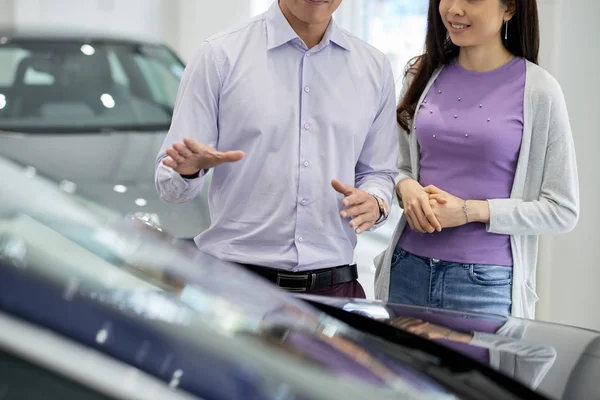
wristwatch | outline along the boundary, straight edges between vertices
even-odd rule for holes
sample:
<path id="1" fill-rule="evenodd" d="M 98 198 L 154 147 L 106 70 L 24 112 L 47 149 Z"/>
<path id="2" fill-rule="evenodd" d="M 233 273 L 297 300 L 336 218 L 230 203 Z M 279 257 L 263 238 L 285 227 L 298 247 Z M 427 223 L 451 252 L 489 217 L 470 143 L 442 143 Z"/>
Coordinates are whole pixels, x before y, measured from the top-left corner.
<path id="1" fill-rule="evenodd" d="M 389 210 L 385 200 L 376 195 L 372 195 L 376 200 L 378 204 L 380 213 L 380 217 L 379 218 L 376 222 L 376 224 L 381 222 L 387 219 L 389 214 Z"/>

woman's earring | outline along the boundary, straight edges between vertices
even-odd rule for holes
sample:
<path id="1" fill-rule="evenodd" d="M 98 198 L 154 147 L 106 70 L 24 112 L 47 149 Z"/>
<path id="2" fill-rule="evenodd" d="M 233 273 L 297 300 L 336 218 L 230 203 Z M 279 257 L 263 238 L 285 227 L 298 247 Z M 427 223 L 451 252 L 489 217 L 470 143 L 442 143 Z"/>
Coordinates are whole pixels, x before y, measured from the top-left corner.
<path id="1" fill-rule="evenodd" d="M 505 40 L 508 40 L 508 21 L 509 20 L 505 21 Z"/>

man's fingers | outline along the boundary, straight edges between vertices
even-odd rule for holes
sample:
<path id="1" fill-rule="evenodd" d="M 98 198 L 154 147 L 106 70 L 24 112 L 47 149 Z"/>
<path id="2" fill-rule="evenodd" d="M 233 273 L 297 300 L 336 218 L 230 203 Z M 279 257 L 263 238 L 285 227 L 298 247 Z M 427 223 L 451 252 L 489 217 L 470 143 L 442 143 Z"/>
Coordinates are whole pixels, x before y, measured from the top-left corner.
<path id="1" fill-rule="evenodd" d="M 245 155 L 245 153 L 241 151 L 229 151 L 227 152 L 221 152 L 217 153 L 217 158 L 222 162 L 235 162 L 239 161 L 243 159 Z"/>
<path id="2" fill-rule="evenodd" d="M 333 188 L 339 193 L 340 193 L 346 196 L 349 196 L 354 193 L 354 188 L 350 186 L 344 184 L 338 180 L 337 179 L 333 179 L 331 183 Z"/>
<path id="3" fill-rule="evenodd" d="M 354 206 L 364 204 L 366 201 L 366 196 L 362 195 L 364 193 L 356 192 L 352 192 L 354 193 L 346 197 L 342 200 L 342 204 L 346 207 Z"/>
<path id="4" fill-rule="evenodd" d="M 163 164 L 164 165 L 173 169 L 177 168 L 177 164 L 172 158 L 168 157 L 166 158 L 164 158 L 162 162 Z"/>
<path id="5" fill-rule="evenodd" d="M 192 156 L 192 153 L 190 149 L 186 146 L 182 144 L 178 143 L 174 143 L 173 145 L 173 149 L 177 151 L 181 157 L 188 158 Z"/>
<path id="6" fill-rule="evenodd" d="M 184 159 L 176 150 L 172 149 L 168 149 L 167 151 L 166 149 L 166 154 L 173 160 L 176 162 L 180 163 L 184 161 Z"/>
<path id="7" fill-rule="evenodd" d="M 367 207 L 363 205 L 359 205 L 357 206 L 353 206 L 347 209 L 343 210 L 340 214 L 342 218 L 355 217 L 357 217 L 367 213 L 369 211 Z"/>
<path id="8" fill-rule="evenodd" d="M 205 146 L 194 140 L 190 138 L 184 138 L 183 142 L 184 142 L 185 146 L 193 153 L 198 154 L 203 152 L 207 150 L 207 146 Z"/>
<path id="9" fill-rule="evenodd" d="M 356 234 L 358 235 L 363 233 L 367 231 L 373 227 L 375 225 L 371 222 L 367 222 L 360 224 L 355 230 Z"/>

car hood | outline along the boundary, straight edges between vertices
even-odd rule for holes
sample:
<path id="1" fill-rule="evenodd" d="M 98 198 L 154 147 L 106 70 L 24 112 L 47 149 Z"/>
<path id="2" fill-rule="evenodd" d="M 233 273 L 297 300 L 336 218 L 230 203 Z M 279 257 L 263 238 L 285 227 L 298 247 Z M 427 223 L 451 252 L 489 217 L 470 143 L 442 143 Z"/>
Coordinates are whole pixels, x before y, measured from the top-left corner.
<path id="1" fill-rule="evenodd" d="M 592 331 L 570 326 L 492 315 L 398 305 L 376 301 L 332 298 L 312 296 L 300 296 L 304 299 L 328 305 L 375 319 L 431 339 L 466 355 L 522 383 L 541 394 L 553 399 L 600 399 L 600 332 Z M 447 335 L 450 331 L 472 335 L 472 339 L 466 343 L 459 341 L 456 334 L 451 335 L 449 339 L 435 336 L 435 331 Z M 427 329 L 422 323 L 419 330 L 408 327 L 420 321 L 426 322 Z"/>
<path id="2" fill-rule="evenodd" d="M 207 199 L 207 184 L 201 196 L 195 201 L 185 204 L 168 204 L 160 199 L 154 186 L 155 160 L 167 132 L 117 132 L 111 133 L 53 134 L 0 134 L 0 155 L 26 167 L 33 167 L 39 173 L 62 185 L 67 185 L 67 189 L 122 214 L 138 214 L 150 218 L 162 228 L 177 237 L 190 238 L 205 230 L 210 224 Z"/>

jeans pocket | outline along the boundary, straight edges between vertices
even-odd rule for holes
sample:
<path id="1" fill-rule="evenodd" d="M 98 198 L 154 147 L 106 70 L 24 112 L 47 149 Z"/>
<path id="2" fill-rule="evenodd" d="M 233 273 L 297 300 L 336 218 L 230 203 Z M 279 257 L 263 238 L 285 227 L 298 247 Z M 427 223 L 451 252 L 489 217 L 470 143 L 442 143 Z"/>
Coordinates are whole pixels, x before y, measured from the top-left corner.
<path id="1" fill-rule="evenodd" d="M 475 284 L 486 286 L 503 286 L 510 285 L 512 281 L 513 268 L 508 266 L 484 265 L 473 264 L 468 266 L 469 278 Z"/>
<path id="2" fill-rule="evenodd" d="M 396 248 L 393 253 L 391 263 L 391 267 L 392 269 L 409 254 L 404 250 L 400 248 Z"/>

